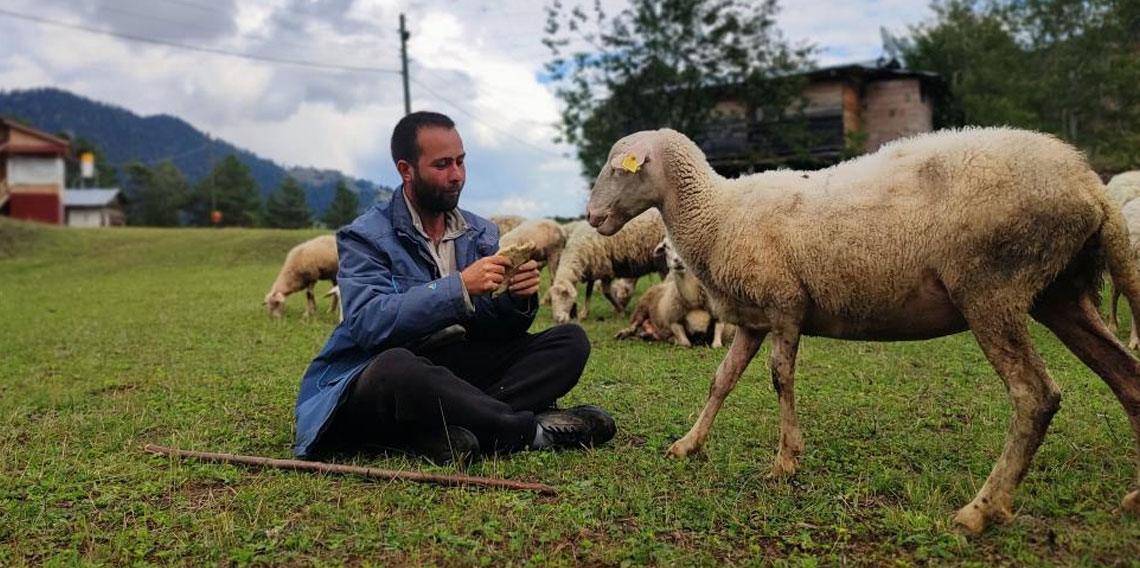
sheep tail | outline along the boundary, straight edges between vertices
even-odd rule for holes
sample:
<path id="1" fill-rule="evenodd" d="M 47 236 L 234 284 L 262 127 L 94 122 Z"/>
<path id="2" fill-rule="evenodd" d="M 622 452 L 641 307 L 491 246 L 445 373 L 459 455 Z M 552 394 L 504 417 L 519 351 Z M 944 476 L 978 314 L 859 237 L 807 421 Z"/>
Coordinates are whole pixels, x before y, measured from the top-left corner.
<path id="1" fill-rule="evenodd" d="M 1106 198 L 1102 200 L 1102 206 L 1105 212 L 1105 217 L 1100 228 L 1100 236 L 1109 274 L 1114 285 L 1126 298 L 1133 314 L 1140 314 L 1140 269 L 1134 259 L 1125 222 L 1121 211 Z"/>

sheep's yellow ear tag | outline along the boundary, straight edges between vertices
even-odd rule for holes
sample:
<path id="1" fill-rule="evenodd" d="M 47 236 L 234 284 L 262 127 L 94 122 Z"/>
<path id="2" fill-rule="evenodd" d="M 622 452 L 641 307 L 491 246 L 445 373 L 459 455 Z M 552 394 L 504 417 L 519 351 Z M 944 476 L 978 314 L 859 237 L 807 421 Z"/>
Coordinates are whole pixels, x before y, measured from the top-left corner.
<path id="1" fill-rule="evenodd" d="M 628 154 L 621 162 L 621 167 L 626 170 L 632 173 L 636 173 L 641 169 L 641 165 L 638 161 L 637 157 L 632 154 Z"/>

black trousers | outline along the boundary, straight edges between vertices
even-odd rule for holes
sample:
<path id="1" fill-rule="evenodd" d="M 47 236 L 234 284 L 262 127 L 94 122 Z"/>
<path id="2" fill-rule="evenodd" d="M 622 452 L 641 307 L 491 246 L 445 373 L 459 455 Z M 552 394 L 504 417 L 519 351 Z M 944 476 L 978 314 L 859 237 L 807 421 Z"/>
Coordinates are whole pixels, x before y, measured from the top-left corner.
<path id="1" fill-rule="evenodd" d="M 536 334 L 528 334 L 506 339 L 464 339 L 424 350 L 388 349 L 375 357 L 353 384 L 344 405 L 338 410 L 326 439 L 334 446 L 376 445 L 399 448 L 404 440 L 435 431 L 442 432 L 445 425 L 466 427 L 476 435 L 484 451 L 508 452 L 522 449 L 533 440 L 536 428 L 534 413 L 547 408 L 576 385 L 587 361 L 590 345 L 584 330 L 576 324 L 562 324 Z"/>

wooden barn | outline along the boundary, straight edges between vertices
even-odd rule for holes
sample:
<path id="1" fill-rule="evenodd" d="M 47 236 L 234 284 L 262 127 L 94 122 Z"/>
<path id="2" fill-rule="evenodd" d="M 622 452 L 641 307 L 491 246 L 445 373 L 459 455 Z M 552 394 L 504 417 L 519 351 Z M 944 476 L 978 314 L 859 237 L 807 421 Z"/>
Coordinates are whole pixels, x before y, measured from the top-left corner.
<path id="1" fill-rule="evenodd" d="M 8 120 L 0 119 L 0 214 L 12 218 L 54 224 L 64 224 L 64 208 L 65 158 L 69 151 L 69 142 L 27 126 Z"/>
<path id="2" fill-rule="evenodd" d="M 904 69 L 894 60 L 876 60 L 867 62 L 826 67 L 804 73 L 805 84 L 802 93 L 806 103 L 804 110 L 809 143 L 807 148 L 796 148 L 782 140 L 776 132 L 778 124 L 764 118 L 758 110 L 746 108 L 740 101 L 723 100 L 716 105 L 722 116 L 701 145 L 713 167 L 721 174 L 731 176 L 783 166 L 811 169 L 831 165 L 850 155 L 873 151 L 883 144 L 897 138 L 933 130 L 934 110 L 930 92 L 942 86 L 936 74 Z"/>

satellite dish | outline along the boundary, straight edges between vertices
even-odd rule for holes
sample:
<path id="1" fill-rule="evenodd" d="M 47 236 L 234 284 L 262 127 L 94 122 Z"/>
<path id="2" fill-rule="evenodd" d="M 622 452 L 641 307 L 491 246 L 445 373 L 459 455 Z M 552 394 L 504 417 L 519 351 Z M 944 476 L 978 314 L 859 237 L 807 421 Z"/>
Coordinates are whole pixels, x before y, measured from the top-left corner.
<path id="1" fill-rule="evenodd" d="M 883 56 L 880 58 L 881 66 L 888 67 L 899 67 L 903 63 L 902 46 L 900 41 L 883 26 L 880 26 L 880 33 L 882 41 Z"/>

